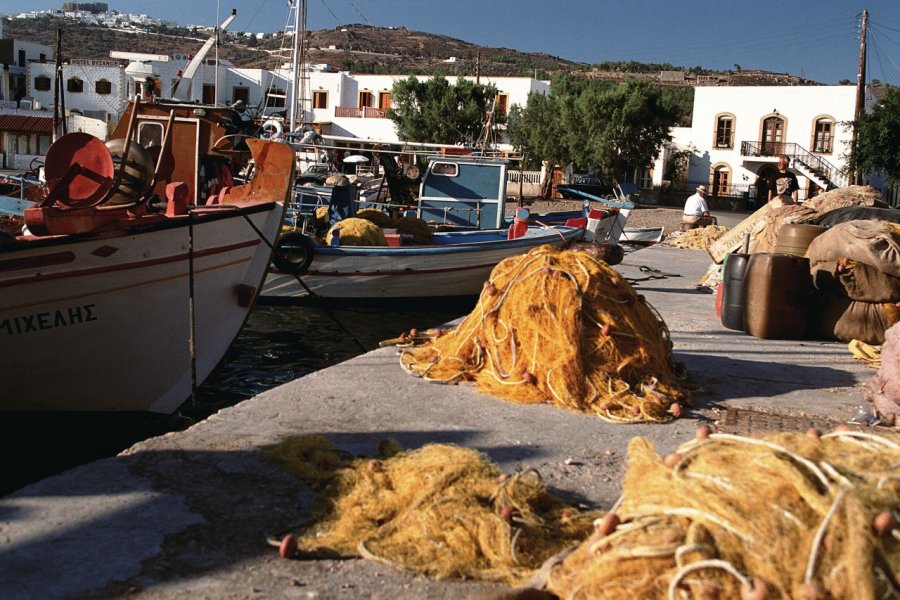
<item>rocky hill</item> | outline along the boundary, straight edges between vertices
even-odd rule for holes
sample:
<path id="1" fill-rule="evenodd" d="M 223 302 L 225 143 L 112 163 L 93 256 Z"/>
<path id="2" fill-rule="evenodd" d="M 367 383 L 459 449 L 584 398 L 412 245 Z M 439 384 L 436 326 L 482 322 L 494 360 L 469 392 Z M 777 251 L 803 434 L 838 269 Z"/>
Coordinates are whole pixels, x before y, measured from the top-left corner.
<path id="1" fill-rule="evenodd" d="M 482 46 L 446 36 L 400 28 L 383 28 L 357 24 L 351 24 L 327 30 L 312 31 L 309 36 L 309 63 L 327 64 L 336 69 L 360 73 L 526 76 L 548 79 L 555 73 L 564 72 L 586 77 L 619 80 L 631 77 L 641 77 L 672 85 L 808 85 L 816 83 L 786 74 L 750 71 L 736 73 L 707 71 L 697 66 L 689 69 L 663 65 L 644 65 L 635 62 L 589 65 L 546 54 Z M 194 54 L 208 38 L 208 32 L 162 26 L 145 31 L 119 30 L 81 24 L 71 19 L 47 15 L 36 19 L 4 19 L 4 36 L 55 47 L 57 30 L 63 29 L 63 58 L 108 59 L 111 49 L 160 54 Z M 290 38 L 279 35 L 261 41 L 229 31 L 229 39 L 219 47 L 219 56 L 239 66 L 272 69 L 283 63 L 289 55 Z"/>

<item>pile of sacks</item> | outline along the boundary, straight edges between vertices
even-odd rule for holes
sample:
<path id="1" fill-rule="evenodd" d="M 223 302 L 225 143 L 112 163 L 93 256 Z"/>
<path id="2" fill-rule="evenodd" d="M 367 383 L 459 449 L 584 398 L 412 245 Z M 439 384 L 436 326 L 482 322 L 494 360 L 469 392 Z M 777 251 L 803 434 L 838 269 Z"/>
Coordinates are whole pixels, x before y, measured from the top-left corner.
<path id="1" fill-rule="evenodd" d="M 870 344 L 883 344 L 886 330 L 900 319 L 900 309 L 896 306 L 900 298 L 900 225 L 891 222 L 870 220 L 853 220 L 834 225 L 813 240 L 807 251 L 814 283 L 817 290 L 811 308 L 809 324 L 811 333 L 817 337 L 847 341 L 857 339 Z"/>

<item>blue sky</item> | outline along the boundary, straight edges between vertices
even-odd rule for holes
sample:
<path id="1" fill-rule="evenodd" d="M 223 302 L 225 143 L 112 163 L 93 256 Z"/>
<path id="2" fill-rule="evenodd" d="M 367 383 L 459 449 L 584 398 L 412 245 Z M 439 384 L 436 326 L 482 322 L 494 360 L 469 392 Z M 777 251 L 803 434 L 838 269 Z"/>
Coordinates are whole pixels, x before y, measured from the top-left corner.
<path id="1" fill-rule="evenodd" d="M 785 72 L 826 83 L 856 79 L 859 44 L 858 16 L 865 7 L 870 14 L 869 78 L 900 85 L 900 0 L 582 0 L 308 0 L 308 26 L 312 29 L 332 28 L 346 23 L 366 23 L 377 26 L 398 26 L 445 35 L 484 45 L 542 52 L 576 61 L 596 63 L 608 60 L 631 60 L 720 69 L 755 68 Z M 214 25 L 218 6 L 221 20 L 234 7 L 239 13 L 230 29 L 237 31 L 269 31 L 285 28 L 288 0 L 106 0 L 111 10 L 143 13 L 184 24 Z M 0 0 L 0 13 L 7 14 L 27 10 L 59 9 L 64 2 L 39 0 Z"/>

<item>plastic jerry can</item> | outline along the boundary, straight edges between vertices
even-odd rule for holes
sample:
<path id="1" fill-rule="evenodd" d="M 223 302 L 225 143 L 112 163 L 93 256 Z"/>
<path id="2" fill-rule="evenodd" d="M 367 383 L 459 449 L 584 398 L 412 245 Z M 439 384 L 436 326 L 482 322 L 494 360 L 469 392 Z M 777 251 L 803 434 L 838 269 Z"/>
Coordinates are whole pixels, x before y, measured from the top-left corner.
<path id="1" fill-rule="evenodd" d="M 808 318 L 810 300 L 813 293 L 813 285 L 808 258 L 783 253 L 761 254 L 751 254 L 744 279 L 744 324 L 746 332 L 755 337 L 769 339 L 799 339 L 803 337 Z"/>
<path id="2" fill-rule="evenodd" d="M 746 254 L 731 253 L 726 258 L 723 270 L 723 280 L 724 286 L 722 300 L 721 322 L 724 327 L 735 330 L 744 331 L 744 292 L 746 271 L 750 255 Z"/>

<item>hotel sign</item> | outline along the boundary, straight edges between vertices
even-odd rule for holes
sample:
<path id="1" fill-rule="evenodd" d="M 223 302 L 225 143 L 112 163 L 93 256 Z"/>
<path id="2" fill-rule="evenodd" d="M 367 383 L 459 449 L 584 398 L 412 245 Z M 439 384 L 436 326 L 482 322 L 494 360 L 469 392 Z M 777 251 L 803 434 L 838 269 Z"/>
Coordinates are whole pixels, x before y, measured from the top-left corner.
<path id="1" fill-rule="evenodd" d="M 103 60 L 81 59 L 71 59 L 68 61 L 68 65 L 90 66 L 113 67 L 119 67 L 120 63 L 116 61 L 112 60 Z"/>

